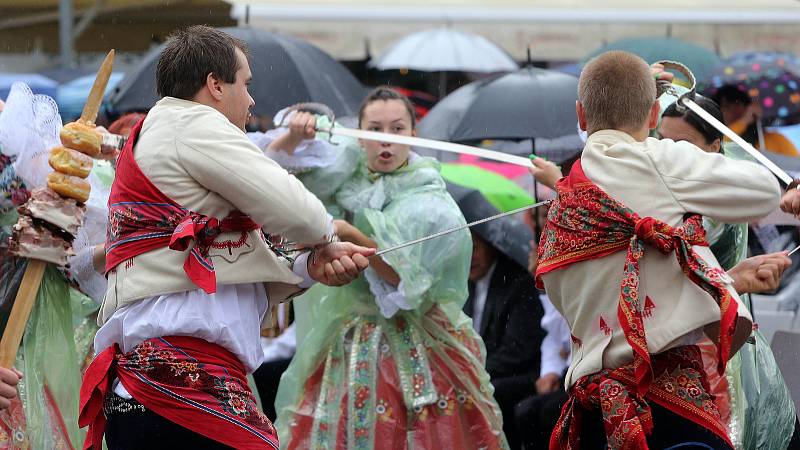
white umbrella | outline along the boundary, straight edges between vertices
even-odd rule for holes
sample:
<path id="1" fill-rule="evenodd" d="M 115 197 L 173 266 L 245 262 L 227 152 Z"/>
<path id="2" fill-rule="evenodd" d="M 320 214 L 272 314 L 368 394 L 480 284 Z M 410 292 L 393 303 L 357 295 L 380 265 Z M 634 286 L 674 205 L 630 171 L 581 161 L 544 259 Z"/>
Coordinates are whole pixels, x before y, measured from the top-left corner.
<path id="1" fill-rule="evenodd" d="M 447 28 L 440 28 L 412 33 L 392 45 L 380 56 L 370 64 L 379 70 L 406 69 L 433 72 L 459 71 L 485 73 L 517 70 L 519 66 L 508 53 L 484 37 Z M 445 87 L 440 85 L 440 90 Z"/>

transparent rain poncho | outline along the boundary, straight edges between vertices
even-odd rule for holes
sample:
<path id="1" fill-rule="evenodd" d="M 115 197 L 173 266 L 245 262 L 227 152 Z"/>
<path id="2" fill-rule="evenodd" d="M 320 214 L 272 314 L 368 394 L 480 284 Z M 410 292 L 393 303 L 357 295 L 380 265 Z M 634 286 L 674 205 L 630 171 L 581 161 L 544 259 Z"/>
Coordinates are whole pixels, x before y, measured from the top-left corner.
<path id="1" fill-rule="evenodd" d="M 727 411 L 721 411 L 724 417 L 728 416 L 728 429 L 732 442 L 737 450 L 785 450 L 792 436 L 796 418 L 796 411 L 788 389 L 780 372 L 768 342 L 762 333 L 756 329 L 751 338 L 728 362 L 725 379 L 728 395 L 726 403 Z M 703 219 L 712 251 L 724 270 L 728 270 L 747 257 L 748 225 L 716 223 L 709 219 Z M 733 159 L 755 161 L 742 148 L 733 143 L 724 143 L 722 151 L 726 156 Z M 678 98 L 665 93 L 659 99 L 662 112 Z M 752 311 L 750 295 L 741 295 L 742 302 Z M 679 94 L 687 92 L 686 88 L 675 86 Z M 713 365 L 706 363 L 709 373 L 713 372 Z M 753 317 L 757 323 L 759 317 Z M 708 349 L 702 349 L 706 355 Z"/>
<path id="2" fill-rule="evenodd" d="M 96 326 L 97 303 L 71 286 L 64 273 L 51 265 L 46 270 L 26 327 L 15 365 L 25 375 L 19 386 L 19 400 L 10 409 L 0 413 L 0 449 L 24 448 L 39 449 L 58 449 L 81 448 L 86 432 L 77 428 L 79 393 L 83 366 L 91 355 L 91 348 Z M 17 220 L 16 206 L 25 200 L 24 190 L 44 184 L 44 179 L 51 170 L 47 163 L 48 150 L 57 144 L 61 123 L 55 102 L 49 97 L 33 94 L 23 83 L 14 83 L 4 110 L 0 115 L 0 248 L 0 327 L 4 328 L 27 264 L 27 260 L 9 255 L 6 243 Z M 94 170 L 92 179 L 102 175 L 101 171 Z M 93 190 L 100 185 L 110 183 L 93 183 Z M 102 240 L 103 233 L 91 238 Z"/>
<path id="3" fill-rule="evenodd" d="M 732 440 L 737 449 L 752 450 L 785 450 L 791 440 L 796 418 L 796 411 L 788 389 L 780 372 L 768 342 L 762 333 L 756 329 L 751 338 L 729 362 L 726 374 L 731 409 L 729 425 Z M 724 269 L 728 270 L 747 257 L 748 224 L 722 224 L 706 219 L 705 224 L 712 251 Z M 723 146 L 725 156 L 735 159 L 753 160 L 746 152 L 735 144 L 728 143 Z M 743 302 L 752 311 L 750 295 L 741 295 Z"/>
<path id="4" fill-rule="evenodd" d="M 461 309 L 467 295 L 467 278 L 471 255 L 471 240 L 467 230 L 385 254 L 384 258 L 402 279 L 398 287 L 383 282 L 371 268 L 349 285 L 334 288 L 317 285 L 296 302 L 298 348 L 292 363 L 282 377 L 276 403 L 278 429 L 282 447 L 310 449 L 434 448 L 485 449 L 508 448 L 502 431 L 502 420 L 484 364 L 485 348 Z M 408 164 L 389 174 L 374 174 L 367 169 L 361 148 L 354 141 L 334 138 L 338 145 L 324 144 L 339 156 L 330 165 L 301 173 L 298 178 L 327 204 L 330 213 L 349 220 L 383 249 L 465 223 L 463 216 L 445 188 L 435 160 L 412 155 Z M 302 146 L 293 156 L 293 166 L 302 166 Z M 324 116 L 318 125 L 328 127 Z M 318 136 L 317 145 L 328 137 Z"/>

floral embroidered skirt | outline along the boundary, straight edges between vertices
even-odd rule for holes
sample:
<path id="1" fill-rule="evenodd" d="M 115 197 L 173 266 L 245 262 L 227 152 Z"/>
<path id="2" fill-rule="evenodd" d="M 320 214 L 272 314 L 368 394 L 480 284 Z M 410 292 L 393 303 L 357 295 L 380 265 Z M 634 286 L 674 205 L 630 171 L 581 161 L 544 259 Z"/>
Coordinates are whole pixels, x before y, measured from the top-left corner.
<path id="1" fill-rule="evenodd" d="M 483 366 L 485 356 L 482 342 L 465 320 L 456 327 L 438 305 L 423 315 L 402 312 L 389 319 L 378 316 L 356 316 L 346 321 L 328 341 L 327 351 L 318 353 L 316 367 L 309 366 L 310 372 L 304 377 L 295 361 L 284 376 L 282 384 L 288 379 L 305 380 L 293 403 L 279 406 L 278 425 L 282 449 L 384 449 L 388 450 L 453 448 L 462 449 L 506 449 L 507 445 L 502 429 L 501 413 L 492 395 L 493 390 Z"/>

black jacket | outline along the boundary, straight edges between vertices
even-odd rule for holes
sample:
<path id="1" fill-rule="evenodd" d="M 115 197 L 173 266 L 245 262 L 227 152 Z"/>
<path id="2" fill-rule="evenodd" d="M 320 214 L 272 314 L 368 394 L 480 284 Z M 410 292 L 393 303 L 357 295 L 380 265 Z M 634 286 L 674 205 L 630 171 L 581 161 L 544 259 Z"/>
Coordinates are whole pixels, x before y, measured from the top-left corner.
<path id="1" fill-rule="evenodd" d="M 479 332 L 485 343 L 487 356 L 486 368 L 493 380 L 532 373 L 534 381 L 539 375 L 541 359 L 540 346 L 546 333 L 541 327 L 541 320 L 544 313 L 532 275 L 525 269 L 502 254 L 498 253 L 497 265 L 490 281 L 481 326 Z M 472 285 L 470 295 L 464 307 L 464 312 L 472 318 L 473 307 Z"/>

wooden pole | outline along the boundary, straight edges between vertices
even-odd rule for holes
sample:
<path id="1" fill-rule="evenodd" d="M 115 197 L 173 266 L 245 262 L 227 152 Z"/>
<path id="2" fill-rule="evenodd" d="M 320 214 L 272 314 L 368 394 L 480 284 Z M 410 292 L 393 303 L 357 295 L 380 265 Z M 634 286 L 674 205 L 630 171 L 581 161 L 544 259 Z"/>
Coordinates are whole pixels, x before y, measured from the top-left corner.
<path id="1" fill-rule="evenodd" d="M 36 299 L 47 263 L 40 260 L 30 259 L 22 280 L 4 332 L 0 341 L 0 367 L 9 368 L 14 365 L 19 347 L 34 303 Z"/>

